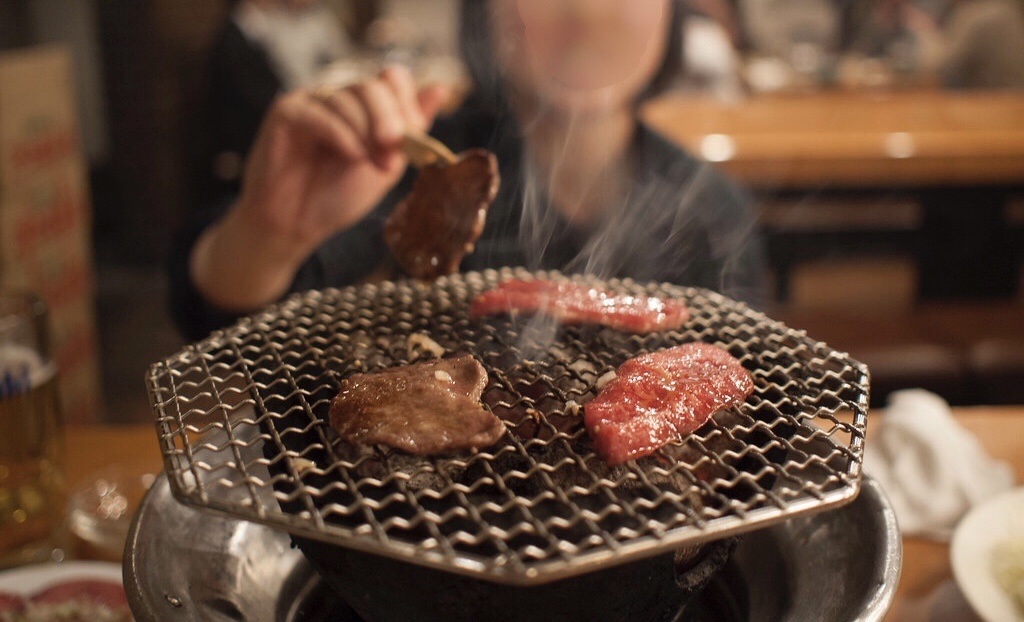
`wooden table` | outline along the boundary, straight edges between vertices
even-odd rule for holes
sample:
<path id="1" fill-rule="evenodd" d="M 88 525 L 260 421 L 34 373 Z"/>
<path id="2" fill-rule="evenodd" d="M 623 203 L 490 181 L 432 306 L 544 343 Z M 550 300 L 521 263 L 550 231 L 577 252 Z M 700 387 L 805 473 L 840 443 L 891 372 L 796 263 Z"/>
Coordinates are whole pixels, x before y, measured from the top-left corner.
<path id="1" fill-rule="evenodd" d="M 154 426 L 149 424 L 120 426 L 98 425 L 72 425 L 65 428 L 66 468 L 68 489 L 73 491 L 76 487 L 90 485 L 94 477 L 103 474 L 109 467 L 114 469 L 113 475 L 121 476 L 126 482 L 133 477 L 160 473 L 163 467 Z M 120 548 L 114 549 L 97 547 L 69 533 L 67 544 L 70 555 L 74 558 L 116 562 L 121 560 Z M 133 498 L 140 492 L 136 491 L 132 496 L 131 503 L 137 503 L 140 499 Z"/>
<path id="2" fill-rule="evenodd" d="M 1019 184 L 1024 181 L 1024 95 L 1008 93 L 952 93 L 934 90 L 913 91 L 828 91 L 802 94 L 760 95 L 732 102 L 677 94 L 664 96 L 646 105 L 643 115 L 651 125 L 698 156 L 717 163 L 735 177 L 754 187 L 785 188 L 930 186 L 939 185 Z"/>
<path id="3" fill-rule="evenodd" d="M 162 462 L 154 424 L 122 425 L 72 425 L 66 426 L 66 459 L 67 481 L 71 488 L 105 467 L 116 466 L 127 475 L 155 474 L 162 471 Z"/>
<path id="4" fill-rule="evenodd" d="M 952 582 L 948 545 L 915 538 L 903 538 L 904 556 L 903 570 L 894 605 L 884 622 L 977 622 Z M 68 439 L 67 463 L 71 484 L 104 466 L 117 465 L 129 473 L 156 473 L 162 468 L 154 428 L 149 424 L 126 426 L 68 426 Z M 1001 407 L 959 408 L 955 410 L 957 420 L 978 437 L 981 443 L 992 456 L 1008 461 L 1013 467 L 1019 482 L 1024 471 L 1024 406 Z"/>
<path id="5" fill-rule="evenodd" d="M 831 190 L 871 194 L 896 189 L 916 195 L 924 213 L 917 247 L 919 296 L 924 299 L 1012 297 L 1019 284 L 1018 238 L 1010 232 L 1005 214 L 1010 192 L 1024 187 L 1024 94 L 996 92 L 953 93 L 935 90 L 886 91 L 850 91 L 836 90 L 799 94 L 757 95 L 731 103 L 679 94 L 663 96 L 646 105 L 643 114 L 651 125 L 699 157 L 712 162 L 758 191 L 819 194 Z"/>

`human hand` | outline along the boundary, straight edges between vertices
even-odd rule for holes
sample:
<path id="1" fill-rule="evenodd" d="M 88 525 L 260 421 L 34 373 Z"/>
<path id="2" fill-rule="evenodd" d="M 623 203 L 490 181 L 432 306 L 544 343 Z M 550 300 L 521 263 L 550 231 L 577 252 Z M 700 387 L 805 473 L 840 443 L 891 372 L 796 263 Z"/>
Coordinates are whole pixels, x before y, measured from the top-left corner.
<path id="1" fill-rule="evenodd" d="M 282 96 L 272 107 L 259 132 L 246 167 L 241 195 L 235 208 L 237 218 L 279 247 L 287 257 L 301 261 L 327 238 L 363 218 L 398 180 L 408 164 L 399 147 L 406 131 L 426 132 L 446 94 L 441 88 L 416 89 L 408 69 L 392 65 L 376 77 L 335 91 L 300 90 Z"/>
<path id="2" fill-rule="evenodd" d="M 326 239 L 362 219 L 398 180 L 408 163 L 400 148 L 404 133 L 426 131 L 447 95 L 442 87 L 417 90 L 407 69 L 395 66 L 387 68 L 375 78 L 332 92 L 295 91 L 279 97 L 264 120 L 247 163 L 240 198 L 224 218 L 205 231 L 192 250 L 189 269 L 194 284 L 211 303 L 228 310 L 248 310 L 267 304 L 284 293 L 304 260 Z"/>

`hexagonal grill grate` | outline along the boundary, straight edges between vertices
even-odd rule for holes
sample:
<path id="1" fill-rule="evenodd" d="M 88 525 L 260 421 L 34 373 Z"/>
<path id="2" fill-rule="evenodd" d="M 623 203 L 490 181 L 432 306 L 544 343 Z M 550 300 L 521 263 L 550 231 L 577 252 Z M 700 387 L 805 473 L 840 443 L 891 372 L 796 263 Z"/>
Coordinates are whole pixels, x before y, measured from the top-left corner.
<path id="1" fill-rule="evenodd" d="M 535 584 L 755 528 L 850 501 L 858 493 L 868 397 L 867 370 L 862 364 L 731 300 L 706 290 L 508 269 L 444 277 L 432 284 L 401 282 L 298 294 L 153 366 L 146 375 L 166 470 L 174 496 L 183 502 L 348 547 L 508 583 Z M 414 335 L 428 336 L 449 354 L 472 352 L 489 371 L 483 402 L 507 423 L 510 433 L 493 448 L 457 456 L 417 458 L 378 448 L 355 449 L 340 441 L 325 420 L 340 377 L 408 363 L 422 355 Z M 742 406 L 720 412 L 696 433 L 648 458 L 610 469 L 591 451 L 580 410 L 604 375 L 635 355 L 700 339 L 727 349 L 753 374 L 755 390 Z M 691 320 L 680 330 L 636 336 L 594 326 L 556 326 L 542 318 L 469 318 L 466 308 L 474 295 L 509 277 L 568 279 L 620 292 L 682 298 L 690 308 Z"/>

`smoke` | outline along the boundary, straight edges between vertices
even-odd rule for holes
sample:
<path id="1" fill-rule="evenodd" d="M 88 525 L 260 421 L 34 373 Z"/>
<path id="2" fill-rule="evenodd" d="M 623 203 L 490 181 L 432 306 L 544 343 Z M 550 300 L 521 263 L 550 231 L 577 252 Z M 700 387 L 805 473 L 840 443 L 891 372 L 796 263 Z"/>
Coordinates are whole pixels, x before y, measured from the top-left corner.
<path id="1" fill-rule="evenodd" d="M 523 191 L 518 240 L 527 267 L 533 270 L 551 268 L 603 278 L 630 277 L 640 281 L 663 281 L 712 289 L 757 305 L 763 297 L 760 252 L 752 199 L 712 166 L 685 155 L 645 130 L 640 131 L 637 160 L 631 170 L 612 173 L 628 175 L 622 196 L 609 198 L 609 204 L 597 219 L 582 226 L 571 225 L 563 214 L 579 206 L 555 206 L 550 199 L 563 167 L 575 155 L 565 148 L 545 170 L 527 155 L 520 171 Z"/>
<path id="2" fill-rule="evenodd" d="M 523 119 L 524 108 L 513 105 L 523 147 L 517 169 L 522 205 L 516 234 L 523 265 L 531 270 L 554 269 L 601 278 L 628 277 L 640 281 L 656 281 L 710 288 L 757 305 L 763 297 L 760 252 L 751 198 L 710 165 L 699 162 L 641 125 L 628 145 L 629 157 L 615 158 L 599 150 L 617 151 L 622 145 L 600 145 L 594 137 L 608 135 L 619 141 L 624 137 L 612 125 L 610 134 L 593 133 L 595 118 L 622 105 L 620 101 L 597 102 L 593 91 L 578 100 L 561 91 L 555 96 L 558 101 L 547 101 L 544 93 L 533 93 L 526 108 L 531 113 Z M 535 351 L 555 334 L 550 321 L 536 317 L 524 325 L 522 347 Z M 577 199 L 595 204 L 570 204 Z M 664 69 L 678 66 L 663 62 Z M 602 91 L 612 97 L 613 89 Z"/>
<path id="3" fill-rule="evenodd" d="M 543 259 L 550 249 L 558 222 L 558 214 L 547 205 L 547 197 L 556 172 L 551 171 L 546 182 L 541 180 L 535 163 L 528 158 L 521 170 L 524 178 L 522 182 L 523 196 L 523 209 L 520 217 L 519 236 L 519 244 L 524 253 L 527 269 L 536 270 L 543 267 Z"/>
<path id="4" fill-rule="evenodd" d="M 552 204 L 555 186 L 565 166 L 571 166 L 574 155 L 568 147 L 561 150 L 548 167 L 540 167 L 526 151 L 521 168 L 522 210 L 519 216 L 518 241 L 525 266 L 532 270 L 553 269 L 602 278 L 629 277 L 639 281 L 658 281 L 709 288 L 756 305 L 761 299 L 760 261 L 751 259 L 760 254 L 751 199 L 711 165 L 697 161 L 642 128 L 636 144 L 637 157 L 628 170 L 608 173 L 627 175 L 621 196 L 607 197 L 608 203 L 598 218 L 574 226 L 566 214 L 581 206 Z M 557 324 L 549 318 L 540 316 L 524 319 L 518 345 L 525 356 L 543 358 L 557 334 Z"/>

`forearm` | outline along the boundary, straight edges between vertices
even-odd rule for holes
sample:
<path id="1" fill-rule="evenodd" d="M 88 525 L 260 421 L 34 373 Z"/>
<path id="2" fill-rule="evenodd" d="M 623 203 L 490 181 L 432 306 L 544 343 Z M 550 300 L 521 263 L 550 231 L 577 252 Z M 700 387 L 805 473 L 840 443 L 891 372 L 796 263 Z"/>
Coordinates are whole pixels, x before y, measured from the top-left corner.
<path id="1" fill-rule="evenodd" d="M 270 232 L 260 230 L 233 209 L 201 234 L 191 252 L 188 265 L 189 277 L 196 289 L 210 304 L 228 312 L 245 312 L 257 309 L 276 300 L 286 293 L 298 268 L 311 251 L 292 247 L 278 239 Z"/>

